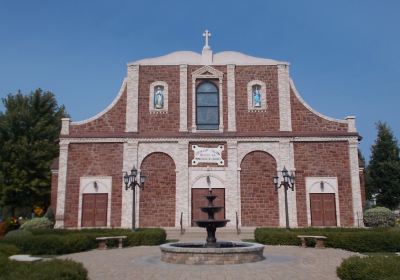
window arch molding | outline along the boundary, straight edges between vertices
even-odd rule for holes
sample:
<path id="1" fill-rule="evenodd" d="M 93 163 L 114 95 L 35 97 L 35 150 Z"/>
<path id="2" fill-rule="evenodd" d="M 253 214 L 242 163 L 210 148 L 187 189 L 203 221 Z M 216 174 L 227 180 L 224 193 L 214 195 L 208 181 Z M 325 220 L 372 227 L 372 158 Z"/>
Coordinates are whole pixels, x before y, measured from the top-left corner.
<path id="1" fill-rule="evenodd" d="M 267 108 L 266 83 L 262 81 L 258 80 L 251 80 L 247 85 L 248 106 L 248 111 L 253 112 L 265 112 Z M 255 106 L 254 102 L 253 101 L 253 89 L 256 85 L 260 86 L 259 90 L 261 95 L 261 102 L 260 106 Z"/>
<path id="2" fill-rule="evenodd" d="M 150 113 L 156 114 L 159 113 L 168 113 L 168 85 L 166 82 L 162 81 L 156 81 L 152 83 L 151 82 L 149 89 L 149 109 Z M 161 87 L 163 92 L 163 98 L 164 96 L 163 103 L 163 107 L 159 109 L 154 107 L 154 100 L 157 87 Z"/>
<path id="3" fill-rule="evenodd" d="M 192 132 L 206 132 L 210 130 L 198 130 L 196 124 L 196 81 L 199 80 L 204 80 L 202 81 L 216 79 L 218 80 L 216 84 L 219 94 L 219 130 L 213 130 L 211 131 L 223 132 L 223 104 L 222 100 L 223 96 L 223 89 L 222 85 L 224 73 L 212 67 L 207 65 L 202 67 L 191 73 L 192 79 L 192 126 L 191 128 Z"/>

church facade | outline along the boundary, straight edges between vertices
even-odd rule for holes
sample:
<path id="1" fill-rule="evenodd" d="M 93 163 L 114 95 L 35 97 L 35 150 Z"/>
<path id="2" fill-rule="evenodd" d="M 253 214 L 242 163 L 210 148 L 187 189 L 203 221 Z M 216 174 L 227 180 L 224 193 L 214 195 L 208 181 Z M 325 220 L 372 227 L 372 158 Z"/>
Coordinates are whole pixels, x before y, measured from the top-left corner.
<path id="1" fill-rule="evenodd" d="M 273 180 L 274 175 L 282 179 L 281 169 L 285 168 L 295 175 L 295 189 L 287 192 L 289 222 L 291 227 L 326 226 L 357 227 L 362 218 L 364 194 L 358 159 L 358 147 L 359 135 L 356 129 L 354 116 L 341 120 L 327 117 L 315 111 L 302 99 L 289 75 L 289 63 L 253 57 L 236 52 L 213 53 L 207 41 L 201 54 L 187 51 L 176 52 L 160 57 L 140 60 L 127 64 L 127 74 L 115 99 L 104 111 L 86 120 L 74 122 L 63 118 L 60 136 L 60 156 L 52 168 L 52 206 L 56 211 L 56 228 L 110 227 L 131 228 L 133 211 L 137 227 L 191 228 L 193 221 L 202 217 L 199 207 L 205 203 L 204 195 L 211 188 L 218 197 L 215 204 L 224 208 L 216 217 L 230 219 L 226 227 L 284 227 L 286 220 L 284 187 L 276 190 Z M 132 190 L 126 190 L 123 175 L 134 167 L 147 177 L 143 189 L 137 189 L 135 203 L 133 201 Z"/>

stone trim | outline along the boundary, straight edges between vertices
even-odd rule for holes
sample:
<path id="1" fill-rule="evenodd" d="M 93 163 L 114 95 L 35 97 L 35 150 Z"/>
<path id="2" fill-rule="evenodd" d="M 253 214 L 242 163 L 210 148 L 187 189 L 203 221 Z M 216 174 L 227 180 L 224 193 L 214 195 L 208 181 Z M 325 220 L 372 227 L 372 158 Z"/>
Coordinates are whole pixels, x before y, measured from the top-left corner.
<path id="1" fill-rule="evenodd" d="M 340 218 L 340 206 L 339 201 L 338 182 L 337 177 L 305 177 L 306 193 L 307 215 L 307 220 L 308 226 L 311 226 L 311 216 L 310 193 L 335 193 L 335 208 L 336 213 L 337 227 L 340 227 L 341 223 Z M 323 190 L 319 187 L 321 181 L 327 185 Z"/>
<path id="2" fill-rule="evenodd" d="M 67 175 L 68 155 L 68 143 L 64 142 L 61 142 L 60 146 L 59 165 L 58 176 L 57 197 L 56 216 L 56 221 L 55 228 L 64 228 L 65 208 L 66 186 Z"/>
<path id="3" fill-rule="evenodd" d="M 223 72 L 220 71 L 212 67 L 207 65 L 207 66 L 202 67 L 191 73 L 192 77 L 192 132 L 211 132 L 208 130 L 197 130 L 196 121 L 196 79 L 207 79 L 216 78 L 219 80 L 219 84 L 218 88 L 219 92 L 219 132 L 223 132 L 223 84 L 222 86 L 223 78 Z M 213 129 L 212 132 L 216 132 Z"/>
<path id="4" fill-rule="evenodd" d="M 187 69 L 188 65 L 180 65 L 180 127 L 179 131 L 182 132 L 186 132 L 188 131 L 187 124 Z"/>
<path id="5" fill-rule="evenodd" d="M 236 131 L 236 113 L 235 108 L 236 110 L 235 101 L 235 65 L 231 64 L 227 66 L 227 80 L 228 110 L 228 131 Z"/>
<path id="6" fill-rule="evenodd" d="M 138 102 L 139 80 L 139 65 L 130 65 L 128 66 L 127 89 L 126 115 L 126 125 L 125 132 L 138 132 Z"/>
<path id="7" fill-rule="evenodd" d="M 174 142 L 176 142 L 184 140 L 190 142 L 190 141 L 205 142 L 216 142 L 221 141 L 221 137 L 215 136 L 217 137 L 203 137 L 205 138 L 197 137 L 189 137 L 181 138 L 177 137 L 159 138 L 134 138 L 130 137 L 112 138 L 65 138 L 61 139 L 62 142 L 67 144 L 70 143 L 125 143 L 129 141 L 134 140 L 144 143 Z M 249 142 L 278 142 L 287 139 L 291 142 L 335 142 L 348 141 L 353 140 L 358 141 L 358 136 L 339 136 L 337 137 L 224 137 L 223 140 L 226 141 Z"/>
<path id="8" fill-rule="evenodd" d="M 359 173 L 358 149 L 358 140 L 349 140 L 349 157 L 350 169 L 351 181 L 352 197 L 354 225 L 356 227 L 363 226 L 363 213 L 362 202 L 361 189 Z"/>
<path id="9" fill-rule="evenodd" d="M 162 81 L 156 81 L 152 83 L 151 83 L 149 87 L 149 110 L 150 114 L 159 114 L 168 113 L 168 85 L 166 82 Z M 157 86 L 162 86 L 164 89 L 164 93 L 163 91 L 164 97 L 164 105 L 162 109 L 156 109 L 154 106 L 154 93 L 155 95 L 154 88 Z"/>
<path id="10" fill-rule="evenodd" d="M 247 83 L 247 89 L 248 111 L 251 112 L 266 112 L 267 106 L 266 88 L 266 84 L 262 81 L 258 80 L 253 80 Z M 253 99 L 252 94 L 253 96 L 252 87 L 255 85 L 260 85 L 261 89 L 261 107 L 257 107 L 253 106 Z"/>
<path id="11" fill-rule="evenodd" d="M 110 104 L 102 111 L 94 116 L 84 120 L 72 122 L 71 121 L 70 125 L 80 125 L 88 123 L 93 121 L 99 118 L 105 114 L 113 108 L 119 100 L 123 94 L 127 85 L 127 78 L 124 78 L 123 82 L 117 95 L 111 104 Z M 61 132 L 61 134 L 68 134 L 70 133 L 65 133 Z"/>
<path id="12" fill-rule="evenodd" d="M 280 131 L 292 131 L 291 116 L 290 90 L 289 77 L 289 65 L 278 65 L 278 81 L 279 103 L 280 128 Z"/>
<path id="13" fill-rule="evenodd" d="M 107 228 L 109 228 L 111 224 L 110 223 L 111 219 L 112 183 L 112 176 L 90 176 L 88 177 L 80 177 L 79 197 L 78 220 L 78 229 L 82 228 L 82 212 L 83 194 L 107 193 L 108 197 L 107 206 Z M 98 190 L 92 187 L 91 183 L 95 183 L 94 182 L 98 183 Z"/>
<path id="14" fill-rule="evenodd" d="M 292 79 L 290 79 L 290 86 L 294 93 L 296 98 L 301 102 L 303 106 L 304 106 L 310 111 L 316 115 L 326 120 L 334 122 L 343 123 L 347 124 L 348 122 L 345 120 L 332 118 L 324 115 L 320 113 L 315 110 L 309 105 L 306 103 L 297 90 Z"/>
<path id="15" fill-rule="evenodd" d="M 129 63 L 128 62 L 128 66 L 133 65 L 178 65 L 182 64 L 195 65 L 204 65 L 201 54 L 191 51 L 176 51 L 163 56 L 156 57 L 143 59 Z M 223 51 L 213 55 L 212 65 L 225 65 L 229 64 L 244 65 L 277 65 L 282 64 L 289 65 L 289 63 L 270 59 L 256 57 L 233 51 Z"/>
<path id="16" fill-rule="evenodd" d="M 121 220 L 121 228 L 132 228 L 132 215 L 133 199 L 133 195 L 132 190 L 126 190 L 123 180 L 121 185 L 122 193 L 122 197 Z M 121 177 L 124 171 L 129 172 L 134 165 L 138 168 L 137 162 L 138 154 L 138 141 L 133 140 L 129 140 L 123 144 L 123 168 L 121 171 Z M 138 225 L 138 196 L 136 196 L 136 222 L 137 227 Z"/>
<path id="17" fill-rule="evenodd" d="M 60 134 L 63 135 L 69 135 L 70 125 L 71 121 L 70 123 L 70 118 L 62 118 L 61 121 L 61 130 Z"/>

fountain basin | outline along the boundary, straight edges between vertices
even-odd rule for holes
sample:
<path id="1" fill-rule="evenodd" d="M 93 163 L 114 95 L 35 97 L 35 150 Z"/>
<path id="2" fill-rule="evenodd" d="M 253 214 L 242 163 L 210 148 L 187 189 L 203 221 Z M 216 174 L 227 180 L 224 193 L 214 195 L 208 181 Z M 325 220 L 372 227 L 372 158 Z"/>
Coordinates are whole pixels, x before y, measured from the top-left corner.
<path id="1" fill-rule="evenodd" d="M 160 245 L 161 253 L 161 260 L 168 263 L 181 264 L 194 264 L 198 265 L 205 264 L 214 264 L 218 265 L 227 264 L 237 264 L 255 262 L 260 261 L 264 259 L 263 255 L 264 245 L 256 243 L 240 242 L 228 242 L 220 241 L 222 242 L 217 242 L 215 247 L 206 247 L 205 242 L 177 243 L 171 243 Z"/>

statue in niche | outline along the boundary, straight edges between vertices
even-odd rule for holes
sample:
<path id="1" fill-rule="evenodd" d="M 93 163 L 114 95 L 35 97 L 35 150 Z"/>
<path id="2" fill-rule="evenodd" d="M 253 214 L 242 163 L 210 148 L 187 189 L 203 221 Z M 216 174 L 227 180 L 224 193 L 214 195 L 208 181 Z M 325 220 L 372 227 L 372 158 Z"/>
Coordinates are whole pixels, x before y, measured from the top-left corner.
<path id="1" fill-rule="evenodd" d="M 157 86 L 156 88 L 155 86 L 154 101 L 154 108 L 157 109 L 163 109 L 164 105 L 164 90 L 162 86 Z"/>
<path id="2" fill-rule="evenodd" d="M 253 106 L 256 107 L 261 107 L 261 94 L 260 89 L 261 91 L 261 87 L 260 85 L 257 85 L 253 86 Z"/>

